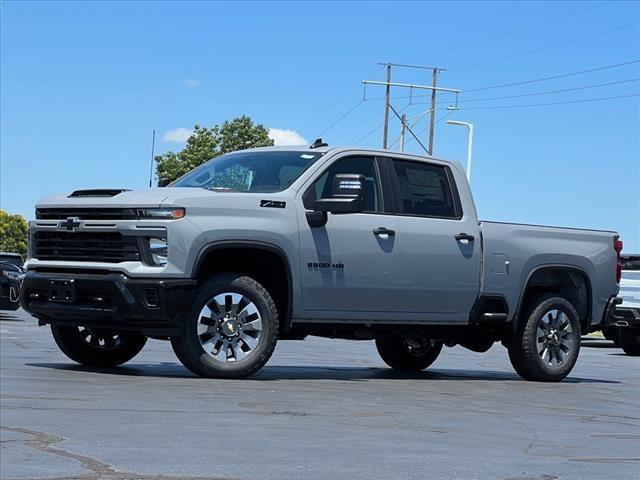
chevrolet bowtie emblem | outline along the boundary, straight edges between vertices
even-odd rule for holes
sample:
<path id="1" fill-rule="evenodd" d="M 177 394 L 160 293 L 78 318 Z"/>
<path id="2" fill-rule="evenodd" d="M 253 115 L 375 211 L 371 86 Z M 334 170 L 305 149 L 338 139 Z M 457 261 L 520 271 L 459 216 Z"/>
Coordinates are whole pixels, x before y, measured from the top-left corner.
<path id="1" fill-rule="evenodd" d="M 68 231 L 73 231 L 77 229 L 81 224 L 80 218 L 76 217 L 68 217 L 67 219 L 59 222 L 58 227 L 64 229 Z"/>

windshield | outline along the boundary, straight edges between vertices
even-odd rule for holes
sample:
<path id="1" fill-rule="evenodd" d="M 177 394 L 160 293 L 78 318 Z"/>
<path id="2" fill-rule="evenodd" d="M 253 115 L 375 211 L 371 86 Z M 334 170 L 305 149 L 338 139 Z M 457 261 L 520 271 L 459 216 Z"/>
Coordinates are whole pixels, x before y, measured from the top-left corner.
<path id="1" fill-rule="evenodd" d="M 323 153 L 311 153 L 307 151 L 275 151 L 257 152 L 246 151 L 228 154 L 214 158 L 175 181 L 169 186 L 176 187 L 196 187 L 219 191 L 254 192 L 278 192 L 287 188 L 312 164 L 320 157 Z"/>

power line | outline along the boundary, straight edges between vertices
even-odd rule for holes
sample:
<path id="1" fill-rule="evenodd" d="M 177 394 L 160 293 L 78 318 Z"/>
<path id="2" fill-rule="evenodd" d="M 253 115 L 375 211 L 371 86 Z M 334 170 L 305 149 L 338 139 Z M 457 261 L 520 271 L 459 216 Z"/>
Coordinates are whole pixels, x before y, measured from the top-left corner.
<path id="1" fill-rule="evenodd" d="M 458 107 L 461 110 L 480 110 L 497 109 L 520 108 L 531 107 L 546 106 L 593 102 L 635 97 L 640 96 L 640 92 L 635 94 L 631 94 L 625 95 L 604 97 L 587 99 L 542 103 L 532 104 L 510 105 L 491 106 L 471 107 L 465 107 L 462 105 Z"/>
<path id="2" fill-rule="evenodd" d="M 413 58 L 409 60 L 411 62 L 429 57 L 448 53 L 487 42 L 513 34 L 522 32 L 529 29 L 534 28 L 559 20 L 573 16 L 586 11 L 604 6 L 614 2 L 608 1 L 595 5 L 591 5 L 587 7 L 539 22 L 522 27 L 485 38 L 435 52 L 433 52 L 423 56 Z"/>
<path id="3" fill-rule="evenodd" d="M 529 80 L 497 85 L 465 90 L 466 93 L 508 87 L 556 79 L 562 78 L 609 69 L 620 67 L 640 62 L 640 60 L 636 60 L 610 65 L 574 72 Z"/>
<path id="4" fill-rule="evenodd" d="M 495 58 L 483 61 L 452 68 L 450 71 L 455 71 L 474 67 L 496 62 L 513 58 L 549 49 L 587 39 L 614 32 L 634 26 L 638 25 L 640 22 L 635 22 L 630 24 L 627 24 L 610 29 L 575 38 L 533 49 L 526 50 L 505 56 Z"/>
<path id="5" fill-rule="evenodd" d="M 567 92 L 607 86 L 616 85 L 640 81 L 640 78 L 633 78 L 624 80 L 574 87 L 564 89 L 548 90 L 544 91 L 512 95 L 505 96 L 489 97 L 470 99 L 463 99 L 463 103 L 474 102 L 478 102 L 516 98 L 543 95 Z M 398 96 L 396 97 L 392 97 L 392 100 L 411 98 L 407 96 Z M 412 98 L 427 97 L 429 95 L 413 95 Z M 448 102 L 439 102 L 438 106 L 448 105 Z M 372 100 L 379 100 L 380 98 L 369 99 Z"/>
<path id="6" fill-rule="evenodd" d="M 482 102 L 486 101 L 507 99 L 524 97 L 544 95 L 574 91 L 606 86 L 616 85 L 640 81 L 640 78 L 635 78 L 624 80 L 595 84 L 564 89 L 550 90 L 539 92 L 528 93 L 515 95 L 492 97 L 480 98 L 463 100 L 464 103 L 473 102 Z"/>
<path id="7" fill-rule="evenodd" d="M 366 101 L 362 99 L 335 121 L 328 127 L 320 133 L 317 137 L 320 138 L 327 132 L 343 120 L 354 111 L 361 105 Z"/>
<path id="8" fill-rule="evenodd" d="M 450 116 L 454 113 L 455 113 L 455 110 L 452 110 L 443 115 L 438 119 L 435 122 L 436 125 Z M 418 132 L 417 135 L 421 135 L 427 131 L 428 127 L 427 127 Z M 413 140 L 413 138 L 409 138 L 405 143 L 405 146 Z"/>
<path id="9" fill-rule="evenodd" d="M 378 130 L 383 127 L 383 124 L 380 124 L 366 134 L 354 143 L 356 145 L 367 138 Z M 399 110 L 398 113 L 402 112 L 412 104 L 410 103 L 409 103 Z M 358 125 L 359 126 L 371 119 L 374 117 L 370 117 Z M 378 114 L 377 112 L 376 115 Z"/>
<path id="10" fill-rule="evenodd" d="M 348 94 L 326 108 L 316 115 L 310 120 L 305 123 L 301 128 L 303 129 L 312 124 L 316 121 L 322 117 L 331 110 L 342 103 L 347 99 L 351 97 L 354 92 L 360 88 L 358 84 L 357 86 L 352 89 Z"/>

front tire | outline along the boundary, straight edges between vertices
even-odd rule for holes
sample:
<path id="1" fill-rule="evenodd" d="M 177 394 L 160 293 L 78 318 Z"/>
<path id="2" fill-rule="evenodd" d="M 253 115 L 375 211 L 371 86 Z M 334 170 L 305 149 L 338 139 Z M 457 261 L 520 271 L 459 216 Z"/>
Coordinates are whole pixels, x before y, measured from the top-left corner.
<path id="1" fill-rule="evenodd" d="M 530 303 L 523 316 L 515 334 L 508 347 L 509 357 L 514 368 L 519 375 L 526 380 L 550 382 L 562 381 L 571 371 L 577 360 L 580 347 L 580 341 L 581 333 L 579 319 L 575 308 L 566 299 L 550 294 L 539 297 Z"/>
<path id="2" fill-rule="evenodd" d="M 411 371 L 420 371 L 425 369 L 431 365 L 438 357 L 442 349 L 442 344 L 433 345 L 429 342 L 418 342 L 414 340 L 406 339 L 396 336 L 386 336 L 382 337 L 377 337 L 375 341 L 377 349 L 383 361 L 391 367 L 398 370 Z"/>
<path id="3" fill-rule="evenodd" d="M 184 366 L 199 376 L 211 378 L 244 378 L 254 374 L 264 366 L 271 356 L 277 343 L 279 327 L 278 313 L 274 302 L 268 291 L 262 285 L 252 278 L 241 274 L 224 274 L 215 277 L 203 284 L 183 328 L 182 335 L 171 339 L 171 343 L 175 353 Z"/>
<path id="4" fill-rule="evenodd" d="M 640 356 L 640 329 L 633 328 L 627 327 L 619 328 L 619 334 L 618 341 L 620 346 L 627 355 L 632 356 Z"/>
<path id="5" fill-rule="evenodd" d="M 126 363 L 135 357 L 143 348 L 147 340 L 145 336 L 135 333 L 124 333 L 106 329 L 99 329 L 80 326 L 50 325 L 53 337 L 60 350 L 70 359 L 80 364 L 92 367 L 114 367 Z"/>

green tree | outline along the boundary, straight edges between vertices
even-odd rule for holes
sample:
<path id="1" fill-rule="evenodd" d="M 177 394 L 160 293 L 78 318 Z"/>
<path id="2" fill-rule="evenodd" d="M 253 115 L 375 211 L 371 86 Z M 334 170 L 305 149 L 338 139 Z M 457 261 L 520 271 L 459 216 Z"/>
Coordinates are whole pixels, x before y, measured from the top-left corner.
<path id="1" fill-rule="evenodd" d="M 165 184 L 171 182 L 210 159 L 229 152 L 257 147 L 272 146 L 273 142 L 268 136 L 268 131 L 263 125 L 254 123 L 249 116 L 244 115 L 229 121 L 224 122 L 222 126 L 217 125 L 211 128 L 195 125 L 193 134 L 188 138 L 184 149 L 178 152 L 171 151 L 155 157 L 156 165 L 156 174 L 159 184 Z"/>
<path id="2" fill-rule="evenodd" d="M 28 232 L 28 223 L 21 215 L 12 215 L 3 210 L 0 210 L 0 251 L 5 252 L 18 253 L 24 256 L 27 252 Z"/>

